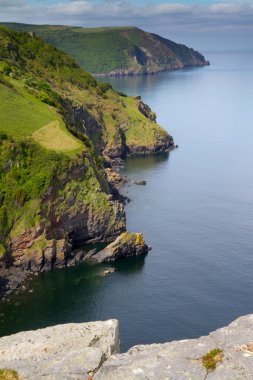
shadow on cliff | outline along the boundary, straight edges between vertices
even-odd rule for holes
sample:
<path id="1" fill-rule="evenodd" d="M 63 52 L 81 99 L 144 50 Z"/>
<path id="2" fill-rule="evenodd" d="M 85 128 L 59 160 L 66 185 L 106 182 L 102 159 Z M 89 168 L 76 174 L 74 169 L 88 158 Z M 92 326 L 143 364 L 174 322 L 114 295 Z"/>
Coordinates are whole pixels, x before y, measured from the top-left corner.
<path id="1" fill-rule="evenodd" d="M 116 271 L 120 273 L 120 275 L 130 275 L 137 272 L 142 271 L 143 267 L 144 267 L 145 261 L 147 254 L 137 257 L 132 257 L 125 259 L 117 261 L 109 266 L 113 267 Z"/>
<path id="2" fill-rule="evenodd" d="M 145 262 L 145 256 L 140 256 L 126 259 L 113 263 L 93 265 L 82 263 L 72 268 L 65 268 L 47 272 L 41 273 L 26 284 L 26 290 L 18 294 L 12 294 L 7 301 L 0 303 L 0 336 L 12 334 L 20 331 L 41 328 L 61 323 L 80 322 L 98 319 L 108 319 L 106 303 L 107 305 L 112 295 L 112 289 L 120 291 L 121 287 L 125 284 L 124 278 L 135 274 L 143 269 Z M 106 276 L 100 275 L 109 267 L 115 268 L 115 272 Z M 114 314 L 110 308 L 110 313 Z M 118 316 L 116 309 L 115 315 Z"/>

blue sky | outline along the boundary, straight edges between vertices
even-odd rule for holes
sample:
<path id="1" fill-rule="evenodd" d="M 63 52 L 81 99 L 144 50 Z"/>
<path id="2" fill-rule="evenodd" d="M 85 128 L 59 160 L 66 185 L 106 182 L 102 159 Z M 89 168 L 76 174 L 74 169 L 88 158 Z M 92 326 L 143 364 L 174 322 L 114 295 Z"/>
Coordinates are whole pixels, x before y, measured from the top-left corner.
<path id="1" fill-rule="evenodd" d="M 134 3 L 141 4 L 148 4 L 146 3 L 152 4 L 167 3 L 171 3 L 192 4 L 203 4 L 222 3 L 237 3 L 243 4 L 248 3 L 252 3 L 252 0 L 233 0 L 235 1 L 226 0 L 222 1 L 206 0 L 196 1 L 198 0 L 180 0 L 182 1 L 174 0 L 165 0 L 161 1 L 153 0 L 135 0 Z M 61 0 L 63 1 L 57 0 L 29 0 L 29 3 L 38 4 L 42 3 L 47 4 L 54 4 L 64 2 L 66 3 L 70 1 L 68 0 Z M 91 2 L 96 3 L 94 2 L 99 2 L 99 0 L 91 0 Z M 108 2 L 108 0 L 100 0 L 100 2 Z"/>
<path id="2" fill-rule="evenodd" d="M 1 21 L 21 22 L 39 24 L 57 24 L 74 25 L 88 27 L 97 26 L 134 25 L 149 31 L 188 45 L 200 50 L 243 49 L 253 49 L 253 0 L 220 0 L 216 1 L 208 0 L 197 1 L 191 0 L 92 0 L 0 0 L 0 17 Z"/>

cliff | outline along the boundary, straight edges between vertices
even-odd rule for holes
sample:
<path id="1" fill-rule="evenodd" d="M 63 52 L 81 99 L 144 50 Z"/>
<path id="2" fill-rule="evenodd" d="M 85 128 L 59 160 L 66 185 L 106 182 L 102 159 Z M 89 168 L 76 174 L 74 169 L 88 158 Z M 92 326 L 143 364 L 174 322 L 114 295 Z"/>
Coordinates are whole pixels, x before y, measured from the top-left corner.
<path id="1" fill-rule="evenodd" d="M 32 31 L 53 45 L 72 55 L 83 68 L 93 73 L 100 74 L 119 75 L 153 74 L 158 72 L 179 69 L 190 66 L 202 66 L 210 64 L 201 54 L 193 49 L 181 44 L 176 43 L 152 33 L 149 33 L 135 27 L 84 28 L 67 26 L 32 25 L 9 23 L 3 25 L 5 25 L 15 30 L 26 31 Z"/>
<path id="2" fill-rule="evenodd" d="M 107 83 L 99 83 L 70 57 L 32 34 L 15 32 L 0 27 L 0 237 L 0 267 L 4 268 L 12 266 L 34 271 L 48 270 L 73 263 L 79 259 L 74 257 L 73 249 L 87 242 L 110 242 L 126 229 L 124 202 L 114 183 L 111 167 L 114 161 L 128 154 L 156 152 L 173 147 L 173 139 L 155 121 L 155 114 L 137 97 L 130 97 L 117 93 Z"/>
<path id="3" fill-rule="evenodd" d="M 195 339 L 156 344 L 136 346 L 125 353 L 119 355 L 119 334 L 118 323 L 115 319 L 104 322 L 97 322 L 61 325 L 34 331 L 23 332 L 6 337 L 0 338 L 0 374 L 3 380 L 35 379 L 56 380 L 78 379 L 91 380 L 109 380 L 113 379 L 122 380 L 137 380 L 141 379 L 154 380 L 179 380 L 188 379 L 201 380 L 208 379 L 231 380 L 235 379 L 246 380 L 252 379 L 253 337 L 253 314 L 238 319 L 229 325 L 205 336 Z"/>

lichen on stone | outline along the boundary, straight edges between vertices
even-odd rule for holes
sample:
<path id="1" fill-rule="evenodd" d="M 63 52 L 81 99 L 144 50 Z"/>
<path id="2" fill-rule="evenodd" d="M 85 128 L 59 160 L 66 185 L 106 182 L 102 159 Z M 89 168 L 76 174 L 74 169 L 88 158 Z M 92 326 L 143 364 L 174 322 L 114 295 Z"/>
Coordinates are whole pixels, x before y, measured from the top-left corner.
<path id="1" fill-rule="evenodd" d="M 223 358 L 223 352 L 221 349 L 217 348 L 210 350 L 209 352 L 202 357 L 202 363 L 208 372 L 214 371 L 216 368 L 217 363 L 222 362 Z"/>
<path id="2" fill-rule="evenodd" d="M 11 369 L 5 368 L 4 369 L 0 369 L 0 380 L 20 380 L 20 379 L 16 371 Z"/>

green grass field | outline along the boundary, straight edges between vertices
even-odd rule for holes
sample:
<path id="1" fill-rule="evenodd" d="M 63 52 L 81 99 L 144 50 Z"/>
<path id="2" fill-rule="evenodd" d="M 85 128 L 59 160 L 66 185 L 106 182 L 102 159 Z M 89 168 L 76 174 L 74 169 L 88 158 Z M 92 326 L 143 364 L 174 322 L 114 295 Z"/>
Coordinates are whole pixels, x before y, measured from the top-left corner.
<path id="1" fill-rule="evenodd" d="M 55 112 L 50 109 L 48 105 L 38 100 L 34 97 L 19 91 L 16 87 L 10 88 L 0 83 L 0 131 L 14 136 L 15 137 L 29 136 L 35 131 L 59 117 Z"/>
<path id="2" fill-rule="evenodd" d="M 82 149 L 83 145 L 80 140 L 73 137 L 66 129 L 64 125 L 57 120 L 55 120 L 36 131 L 32 133 L 32 138 L 45 148 L 50 149 L 57 151 L 68 152 L 74 152 Z"/>
<path id="3" fill-rule="evenodd" d="M 22 83 L 23 82 L 11 80 L 10 83 L 13 87 L 9 87 L 1 83 L 0 84 L 0 131 L 16 138 L 28 137 L 30 136 L 37 142 L 45 148 L 68 153 L 75 153 L 84 149 L 83 143 L 68 132 L 61 117 L 57 112 L 55 108 L 44 103 L 24 90 Z"/>

